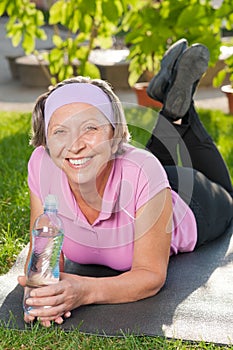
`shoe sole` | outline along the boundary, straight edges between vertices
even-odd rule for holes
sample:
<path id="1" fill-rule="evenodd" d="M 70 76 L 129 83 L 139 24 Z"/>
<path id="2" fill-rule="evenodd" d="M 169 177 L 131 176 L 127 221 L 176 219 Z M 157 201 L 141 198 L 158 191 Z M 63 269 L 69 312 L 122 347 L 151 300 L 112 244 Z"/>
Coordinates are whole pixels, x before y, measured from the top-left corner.
<path id="1" fill-rule="evenodd" d="M 152 98 L 157 100 L 161 102 L 163 102 L 164 98 L 164 92 L 170 80 L 170 79 L 167 78 L 170 77 L 172 73 L 172 70 L 177 60 L 187 47 L 188 44 L 186 38 L 185 40 L 184 38 L 179 40 L 170 47 L 166 52 L 162 60 L 161 61 L 161 67 L 159 73 L 153 77 L 148 86 L 147 90 L 147 94 Z"/>
<path id="2" fill-rule="evenodd" d="M 176 70 L 176 75 L 173 83 L 170 90 L 168 91 L 164 107 L 167 113 L 169 113 L 173 117 L 183 117 L 189 109 L 192 100 L 193 88 L 193 84 L 199 80 L 208 68 L 209 54 L 208 48 L 203 45 L 199 44 L 194 44 L 183 52 L 182 56 L 180 58 L 177 62 L 175 70 Z"/>

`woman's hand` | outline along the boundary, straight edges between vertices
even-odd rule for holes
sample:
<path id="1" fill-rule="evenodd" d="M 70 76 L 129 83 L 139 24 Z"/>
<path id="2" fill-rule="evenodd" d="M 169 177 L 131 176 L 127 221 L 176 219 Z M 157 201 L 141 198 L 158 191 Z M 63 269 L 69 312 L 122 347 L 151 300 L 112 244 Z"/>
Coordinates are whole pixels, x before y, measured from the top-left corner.
<path id="1" fill-rule="evenodd" d="M 62 324 L 64 320 L 63 317 L 67 318 L 71 316 L 71 310 L 78 306 L 82 304 L 81 298 L 76 297 L 83 293 L 77 293 L 79 289 L 79 284 L 75 279 L 71 277 L 73 275 L 61 274 L 61 281 L 56 284 L 35 289 L 31 291 L 30 296 L 27 300 L 27 304 L 30 306 L 41 306 L 41 308 L 33 309 L 28 313 L 25 313 L 24 318 L 25 322 L 33 322 L 37 318 L 40 320 L 41 324 L 47 327 L 51 326 L 51 320 L 58 324 Z M 18 276 L 18 283 L 24 287 L 26 286 L 26 280 L 25 276 Z M 42 308 L 49 305 L 49 308 Z"/>

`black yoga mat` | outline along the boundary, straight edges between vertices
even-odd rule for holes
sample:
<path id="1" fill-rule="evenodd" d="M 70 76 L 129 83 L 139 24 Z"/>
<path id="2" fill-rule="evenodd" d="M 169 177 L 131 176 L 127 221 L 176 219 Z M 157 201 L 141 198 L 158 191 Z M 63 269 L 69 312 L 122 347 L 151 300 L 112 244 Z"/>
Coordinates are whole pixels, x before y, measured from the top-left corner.
<path id="1" fill-rule="evenodd" d="M 201 340 L 224 344 L 233 344 L 233 339 L 233 223 L 222 237 L 192 253 L 181 254 L 170 259 L 167 281 L 163 289 L 155 296 L 147 299 L 132 303 L 112 305 L 92 305 L 80 307 L 72 312 L 72 317 L 66 320 L 61 327 L 69 332 L 76 327 L 82 332 L 90 334 L 96 334 L 108 336 L 127 334 L 158 336 L 188 340 L 200 341 Z M 26 329 L 23 319 L 22 302 L 23 289 L 16 283 L 16 278 L 22 268 L 25 252 L 20 255 L 16 264 L 8 274 L 0 277 L 0 322 L 4 322 L 6 327 L 21 329 Z M 103 276 L 115 274 L 116 272 L 100 266 L 81 266 L 69 264 L 70 272 L 75 270 L 77 273 L 95 276 Z"/>

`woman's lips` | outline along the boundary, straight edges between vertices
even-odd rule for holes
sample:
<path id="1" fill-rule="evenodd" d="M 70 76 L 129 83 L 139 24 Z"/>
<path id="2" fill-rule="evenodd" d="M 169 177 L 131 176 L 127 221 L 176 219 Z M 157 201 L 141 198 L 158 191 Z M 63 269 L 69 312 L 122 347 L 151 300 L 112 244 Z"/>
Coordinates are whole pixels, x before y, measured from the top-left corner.
<path id="1" fill-rule="evenodd" d="M 87 165 L 92 158 L 93 157 L 84 157 L 82 158 L 77 159 L 75 158 L 69 158 L 67 159 L 69 163 L 71 166 L 76 168 L 85 166 L 86 165 Z"/>

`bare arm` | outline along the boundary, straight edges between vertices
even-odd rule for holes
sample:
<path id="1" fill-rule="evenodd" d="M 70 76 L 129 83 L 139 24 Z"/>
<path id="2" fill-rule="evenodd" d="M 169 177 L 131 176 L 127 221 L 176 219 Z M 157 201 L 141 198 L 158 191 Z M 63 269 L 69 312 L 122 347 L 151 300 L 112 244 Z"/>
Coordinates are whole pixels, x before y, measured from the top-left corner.
<path id="1" fill-rule="evenodd" d="M 137 212 L 135 225 L 136 231 L 134 246 L 134 251 L 133 264 L 131 270 L 115 277 L 98 278 L 86 277 L 61 273 L 61 280 L 58 284 L 34 290 L 31 295 L 33 297 L 27 300 L 31 305 L 51 305 L 51 308 L 32 311 L 32 315 L 42 317 L 43 320 L 47 321 L 55 319 L 60 315 L 81 305 L 95 303 L 121 303 L 134 301 L 154 295 L 160 290 L 165 282 L 170 251 L 172 208 L 171 195 L 170 190 L 165 189 L 153 198 Z"/>
<path id="2" fill-rule="evenodd" d="M 133 264 L 131 270 L 118 276 L 109 278 L 86 279 L 87 289 L 90 290 L 90 298 L 89 302 L 98 303 L 117 303 L 134 301 L 148 297 L 157 293 L 165 283 L 170 252 L 171 232 L 172 207 L 170 190 L 167 189 L 162 191 L 139 210 L 136 216 L 136 235 L 134 245 L 134 251 Z"/>

